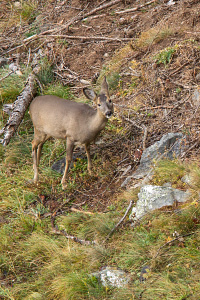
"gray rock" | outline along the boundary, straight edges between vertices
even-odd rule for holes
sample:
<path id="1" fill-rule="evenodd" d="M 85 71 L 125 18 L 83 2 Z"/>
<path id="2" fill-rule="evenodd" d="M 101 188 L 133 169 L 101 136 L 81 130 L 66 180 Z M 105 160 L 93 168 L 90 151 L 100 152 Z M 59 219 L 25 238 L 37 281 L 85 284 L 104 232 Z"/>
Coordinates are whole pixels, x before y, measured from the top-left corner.
<path id="1" fill-rule="evenodd" d="M 171 187 L 172 186 L 171 182 L 167 182 L 163 184 L 163 187 Z"/>
<path id="2" fill-rule="evenodd" d="M 200 88 L 198 88 L 196 89 L 195 90 L 193 94 L 192 97 L 193 104 L 196 106 L 199 106 L 200 104 Z"/>
<path id="3" fill-rule="evenodd" d="M 174 158 L 180 156 L 184 149 L 185 148 L 184 143 L 184 138 L 185 138 L 182 133 L 168 133 L 163 136 L 160 141 L 158 141 L 146 149 L 145 150 L 142 155 L 138 169 L 133 173 L 132 177 L 136 179 L 142 178 L 146 175 L 147 175 L 150 170 L 152 166 L 154 166 L 156 162 L 163 158 L 173 159 Z"/>
<path id="4" fill-rule="evenodd" d="M 65 173 L 64 172 L 66 160 L 65 157 L 53 163 L 52 168 L 53 170 L 61 174 Z"/>
<path id="5" fill-rule="evenodd" d="M 6 59 L 8 58 L 0 57 L 0 67 L 2 67 L 7 64 L 8 64 L 8 61 L 10 60 Z"/>
<path id="6" fill-rule="evenodd" d="M 52 168 L 55 171 L 61 174 L 63 174 L 64 173 L 66 160 L 65 157 L 64 157 L 59 160 L 53 163 Z M 70 165 L 70 169 L 73 165 L 74 161 L 76 161 L 77 158 L 86 159 L 87 159 L 85 152 L 80 149 L 78 152 L 74 153 L 73 152 L 73 156 L 71 164 Z M 91 153 L 91 159 L 95 158 L 94 157 L 94 153 Z"/>
<path id="7" fill-rule="evenodd" d="M 134 220 L 138 220 L 139 219 L 149 212 L 166 206 L 172 206 L 176 201 L 179 202 L 183 202 L 187 201 L 190 195 L 190 193 L 169 187 L 157 186 L 147 185 L 143 187 L 142 187 L 139 194 L 138 195 L 138 200 L 135 207 L 132 210 L 132 214 L 131 212 L 130 218 Z"/>
<path id="8" fill-rule="evenodd" d="M 192 185 L 193 180 L 192 179 L 191 175 L 187 174 L 181 178 L 181 180 L 184 184 L 185 183 L 189 185 Z"/>
<path id="9" fill-rule="evenodd" d="M 100 272 L 92 274 L 94 276 L 100 280 L 103 286 L 108 287 L 115 287 L 120 288 L 124 287 L 129 283 L 131 279 L 130 276 L 123 271 L 118 269 L 116 269 L 109 267 L 103 268 Z"/>
<path id="10" fill-rule="evenodd" d="M 167 4 L 169 6 L 175 5 L 177 3 L 175 1 L 171 0 L 169 0 Z"/>
<path id="11" fill-rule="evenodd" d="M 141 271 L 140 278 L 140 282 L 143 282 L 149 277 L 151 268 L 149 267 L 151 266 L 147 265 L 143 267 Z"/>

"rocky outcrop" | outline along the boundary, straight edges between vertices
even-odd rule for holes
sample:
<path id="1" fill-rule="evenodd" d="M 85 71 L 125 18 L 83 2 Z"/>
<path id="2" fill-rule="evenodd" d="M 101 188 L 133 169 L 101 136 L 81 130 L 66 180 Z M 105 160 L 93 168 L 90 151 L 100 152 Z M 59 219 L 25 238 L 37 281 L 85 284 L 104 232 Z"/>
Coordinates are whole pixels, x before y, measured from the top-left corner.
<path id="1" fill-rule="evenodd" d="M 152 145 L 150 147 L 146 148 L 141 157 L 140 163 L 137 169 L 132 175 L 128 176 L 122 184 L 121 186 L 124 187 L 132 180 L 130 179 L 139 179 L 143 178 L 149 174 L 150 173 L 148 172 L 153 173 L 153 168 L 158 161 L 164 158 L 171 159 L 178 157 L 182 154 L 185 149 L 185 138 L 182 133 L 168 133 L 163 136 L 160 140 L 156 142 Z"/>

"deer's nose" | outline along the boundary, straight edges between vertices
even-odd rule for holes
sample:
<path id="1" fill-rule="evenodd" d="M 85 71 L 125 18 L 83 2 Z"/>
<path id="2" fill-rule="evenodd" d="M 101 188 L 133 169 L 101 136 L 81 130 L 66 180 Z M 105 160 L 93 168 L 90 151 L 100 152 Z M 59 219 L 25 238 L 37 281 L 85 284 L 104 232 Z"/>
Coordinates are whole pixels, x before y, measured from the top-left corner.
<path id="1" fill-rule="evenodd" d="M 113 114 L 111 113 L 113 112 L 109 111 L 107 112 L 106 113 L 106 117 L 109 117 Z"/>

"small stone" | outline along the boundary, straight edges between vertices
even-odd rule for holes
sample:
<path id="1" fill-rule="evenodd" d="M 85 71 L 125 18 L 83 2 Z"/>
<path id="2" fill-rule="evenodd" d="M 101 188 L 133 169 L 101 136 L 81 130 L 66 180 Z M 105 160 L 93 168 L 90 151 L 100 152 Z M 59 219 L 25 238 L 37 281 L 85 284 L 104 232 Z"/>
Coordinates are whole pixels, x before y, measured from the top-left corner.
<path id="1" fill-rule="evenodd" d="M 15 8 L 20 9 L 21 7 L 21 3 L 18 1 L 14 2 L 14 4 Z"/>
<path id="2" fill-rule="evenodd" d="M 200 89 L 198 86 L 197 90 L 196 88 L 192 96 L 192 100 L 194 104 L 194 105 L 199 106 L 200 102 Z"/>
<path id="3" fill-rule="evenodd" d="M 196 78 L 197 81 L 200 81 L 200 73 L 198 73 L 195 78 Z"/>
<path id="4" fill-rule="evenodd" d="M 8 59 L 3 57 L 0 57 L 0 67 L 1 67 L 7 64 L 8 63 Z"/>
<path id="5" fill-rule="evenodd" d="M 127 22 L 125 18 L 121 17 L 119 20 L 119 24 L 122 25 L 126 24 Z"/>
<path id="6" fill-rule="evenodd" d="M 110 267 L 106 267 L 99 272 L 91 274 L 100 280 L 103 286 L 108 287 L 114 287 L 121 288 L 126 286 L 130 281 L 130 276 L 123 271 L 118 269 L 115 269 Z"/>
<path id="7" fill-rule="evenodd" d="M 192 180 L 191 176 L 187 174 L 188 175 L 183 176 L 181 179 L 182 182 L 187 184 L 190 185 L 192 184 Z"/>

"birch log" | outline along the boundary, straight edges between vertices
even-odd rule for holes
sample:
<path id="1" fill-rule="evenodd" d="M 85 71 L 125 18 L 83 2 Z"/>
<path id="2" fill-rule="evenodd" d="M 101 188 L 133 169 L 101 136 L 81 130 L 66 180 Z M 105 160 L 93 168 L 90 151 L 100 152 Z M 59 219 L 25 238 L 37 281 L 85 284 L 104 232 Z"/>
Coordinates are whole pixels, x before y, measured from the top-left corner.
<path id="1" fill-rule="evenodd" d="M 36 93 L 36 78 L 35 74 L 37 74 L 38 73 L 40 68 L 39 67 L 35 67 L 33 71 L 29 76 L 26 84 L 25 87 L 21 93 L 12 105 L 10 116 L 5 126 L 0 131 L 0 135 L 4 135 L 4 138 L 0 140 L 3 145 L 5 146 L 9 144 L 11 138 L 17 130 L 23 119 L 26 111 L 28 107 Z"/>

